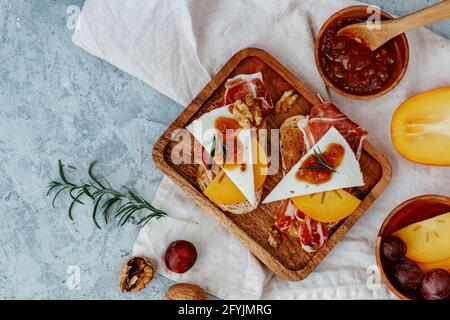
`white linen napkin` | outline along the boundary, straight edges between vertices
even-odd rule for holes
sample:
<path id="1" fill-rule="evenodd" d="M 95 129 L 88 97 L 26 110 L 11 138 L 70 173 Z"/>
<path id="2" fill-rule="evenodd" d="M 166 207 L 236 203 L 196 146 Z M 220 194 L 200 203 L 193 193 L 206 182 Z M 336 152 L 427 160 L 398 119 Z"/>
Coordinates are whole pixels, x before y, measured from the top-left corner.
<path id="1" fill-rule="evenodd" d="M 155 259 L 158 264 L 158 272 L 174 280 L 199 284 L 212 294 L 224 299 L 324 299 L 388 298 L 392 296 L 380 280 L 376 270 L 374 251 L 377 232 L 385 216 L 397 205 L 408 198 L 422 194 L 438 193 L 449 195 L 450 170 L 446 168 L 430 167 L 414 164 L 402 158 L 390 143 L 389 129 L 392 113 L 401 101 L 412 95 L 429 89 L 450 85 L 450 42 L 426 29 L 413 30 L 407 34 L 410 47 L 410 59 L 407 73 L 398 87 L 386 96 L 370 101 L 352 101 L 327 90 L 315 66 L 313 55 L 313 39 L 323 22 L 338 9 L 359 3 L 343 0 L 289 0 L 257 1 L 220 0 L 208 1 L 180 0 L 170 1 L 123 0 L 86 0 L 73 41 L 76 45 L 130 73 L 181 104 L 186 105 L 234 53 L 246 47 L 257 47 L 268 51 L 312 89 L 331 100 L 349 116 L 370 132 L 369 140 L 389 158 L 393 167 L 393 179 L 388 188 L 309 277 L 300 282 L 288 282 L 274 276 L 249 253 L 246 248 L 172 182 L 165 177 L 154 198 L 154 204 L 170 214 L 199 221 L 199 225 L 166 219 L 149 223 L 138 235 L 132 254 L 141 254 Z M 161 261 L 166 245 L 174 239 L 191 240 L 198 248 L 199 258 L 193 269 L 181 275 L 169 272 Z"/>

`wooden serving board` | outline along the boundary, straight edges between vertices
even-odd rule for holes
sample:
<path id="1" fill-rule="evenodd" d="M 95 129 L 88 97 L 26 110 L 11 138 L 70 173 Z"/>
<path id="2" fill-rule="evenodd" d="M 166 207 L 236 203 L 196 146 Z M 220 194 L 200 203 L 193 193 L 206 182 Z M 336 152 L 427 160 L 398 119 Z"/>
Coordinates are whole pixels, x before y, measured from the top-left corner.
<path id="1" fill-rule="evenodd" d="M 198 186 L 196 179 L 197 165 L 177 165 L 172 162 L 171 157 L 172 148 L 179 142 L 171 141 L 171 137 L 175 130 L 186 127 L 192 121 L 211 109 L 211 105 L 220 105 L 225 91 L 224 84 L 227 79 L 238 74 L 249 74 L 261 71 L 270 96 L 275 103 L 281 96 L 284 91 L 294 88 L 299 97 L 288 113 L 268 117 L 268 127 L 279 127 L 284 120 L 291 116 L 301 114 L 307 115 L 311 107 L 320 102 L 317 96 L 290 72 L 269 54 L 263 50 L 251 48 L 247 48 L 234 55 L 169 127 L 154 145 L 153 152 L 153 158 L 158 167 L 233 234 L 260 260 L 279 276 L 287 280 L 298 281 L 309 275 L 382 192 L 389 183 L 391 176 L 391 167 L 387 159 L 374 147 L 365 140 L 360 163 L 366 185 L 355 189 L 352 193 L 363 201 L 353 214 L 341 221 L 337 227 L 333 229 L 325 246 L 315 253 L 307 253 L 301 248 L 299 243 L 283 235 L 280 245 L 275 249 L 268 244 L 268 230 L 273 225 L 279 202 L 261 205 L 255 210 L 247 214 L 237 215 L 222 211 L 203 195 Z M 278 174 L 267 177 L 263 190 L 263 199 L 282 178 L 281 165 Z"/>

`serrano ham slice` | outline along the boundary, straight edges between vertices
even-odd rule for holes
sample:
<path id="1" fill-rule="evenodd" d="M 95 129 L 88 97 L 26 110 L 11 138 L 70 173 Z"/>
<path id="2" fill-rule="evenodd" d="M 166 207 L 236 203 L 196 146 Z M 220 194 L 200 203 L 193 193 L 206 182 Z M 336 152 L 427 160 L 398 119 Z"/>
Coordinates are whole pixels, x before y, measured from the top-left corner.
<path id="1" fill-rule="evenodd" d="M 276 226 L 278 230 L 287 234 L 293 235 L 289 229 L 298 227 L 297 220 L 295 216 L 295 212 L 297 209 L 295 208 L 290 200 L 283 200 L 281 203 L 277 213 L 277 219 L 275 223 L 275 227 Z"/>
<path id="2" fill-rule="evenodd" d="M 291 200 L 283 200 L 278 211 L 278 217 L 275 223 L 275 227 L 280 231 L 288 235 L 293 239 L 298 240 L 303 249 L 307 252 L 314 252 L 320 249 L 326 242 L 328 233 L 328 229 L 326 224 L 315 221 L 294 206 Z"/>
<path id="3" fill-rule="evenodd" d="M 326 241 L 328 237 L 328 231 L 327 224 L 316 221 L 303 213 L 303 212 L 297 209 L 296 214 L 297 221 L 299 222 L 300 232 L 300 239 L 302 247 L 306 252 L 314 252 L 322 248 Z"/>
<path id="4" fill-rule="evenodd" d="M 323 103 L 318 105 L 317 105 L 312 108 L 306 124 L 303 128 L 303 131 L 308 142 L 308 149 L 315 145 L 326 132 L 333 126 L 338 130 L 347 141 L 354 152 L 358 160 L 361 155 L 361 150 L 363 141 L 367 135 L 368 132 L 352 121 L 344 114 L 332 103 Z"/>
<path id="5" fill-rule="evenodd" d="M 335 106 L 331 103 L 323 103 L 312 107 L 309 117 L 299 120 L 299 128 L 303 133 L 303 137 L 306 147 L 306 151 L 313 147 L 328 130 L 333 126 L 338 130 L 347 141 L 358 159 L 360 159 L 362 144 L 368 132 L 352 121 Z M 291 200 L 283 200 L 277 213 L 277 218 L 275 225 L 280 231 L 294 238 L 299 240 L 302 247 L 306 252 L 315 252 L 324 246 L 328 237 L 328 232 L 336 223 L 323 223 L 316 221 L 303 213 L 294 206 Z M 292 168 L 284 168 L 288 171 Z M 299 159 L 304 155 L 300 155 Z"/>
<path id="6" fill-rule="evenodd" d="M 225 84 L 225 99 L 224 97 L 225 104 L 229 104 L 233 103 L 237 100 L 245 101 L 246 96 L 250 95 L 253 98 L 258 102 L 262 112 L 263 116 L 267 116 L 271 111 L 273 109 L 273 105 L 267 90 L 263 81 L 261 72 L 253 74 L 247 74 L 239 75 L 233 78 L 227 80 Z"/>

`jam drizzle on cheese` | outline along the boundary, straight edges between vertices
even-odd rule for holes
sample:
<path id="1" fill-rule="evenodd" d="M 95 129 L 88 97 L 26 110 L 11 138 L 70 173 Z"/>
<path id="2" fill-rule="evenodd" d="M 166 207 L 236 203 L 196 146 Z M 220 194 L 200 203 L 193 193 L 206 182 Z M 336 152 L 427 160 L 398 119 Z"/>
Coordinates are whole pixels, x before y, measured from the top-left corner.
<path id="1" fill-rule="evenodd" d="M 343 146 L 337 143 L 330 143 L 325 151 L 321 153 L 316 153 L 309 156 L 304 160 L 301 166 L 296 174 L 296 178 L 301 181 L 304 181 L 313 184 L 321 184 L 330 181 L 336 168 L 341 164 L 345 153 L 345 150 Z"/>
<path id="2" fill-rule="evenodd" d="M 216 146 L 215 159 L 217 163 L 221 163 L 225 168 L 232 169 L 241 165 L 242 154 L 243 147 L 241 142 L 239 141 L 238 136 L 239 129 L 242 128 L 237 120 L 232 118 L 226 117 L 218 117 L 215 122 L 215 127 L 218 131 L 218 139 L 216 139 Z M 243 170 L 241 166 L 241 171 L 245 171 L 245 166 Z"/>

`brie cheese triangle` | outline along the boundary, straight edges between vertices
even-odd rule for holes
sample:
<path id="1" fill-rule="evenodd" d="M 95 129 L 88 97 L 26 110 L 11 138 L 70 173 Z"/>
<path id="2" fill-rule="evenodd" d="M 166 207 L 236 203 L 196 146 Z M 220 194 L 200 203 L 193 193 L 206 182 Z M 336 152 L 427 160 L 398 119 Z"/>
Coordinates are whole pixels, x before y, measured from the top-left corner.
<path id="1" fill-rule="evenodd" d="M 338 131 L 335 127 L 331 127 L 328 131 L 309 151 L 283 178 L 279 183 L 263 201 L 262 203 L 268 203 L 280 200 L 289 199 L 298 196 L 333 190 L 364 185 L 363 177 L 360 168 L 359 163 L 354 153 L 343 136 Z M 321 150 L 326 150 L 328 145 L 332 143 L 337 143 L 344 147 L 345 151 L 341 164 L 337 167 L 330 180 L 321 184 L 312 184 L 305 181 L 301 181 L 296 178 L 296 174 L 304 161 L 310 156 L 314 154 L 314 149 L 318 152 Z"/>
<path id="2" fill-rule="evenodd" d="M 239 129 L 238 138 L 240 145 L 244 147 L 242 163 L 245 164 L 245 170 L 241 170 L 240 165 L 230 166 L 219 164 L 225 173 L 238 188 L 253 207 L 256 207 L 256 196 L 254 182 L 252 147 L 253 142 L 251 129 Z M 205 149 L 210 155 L 211 153 L 215 142 L 214 138 L 216 135 L 215 122 L 219 117 L 223 117 L 235 119 L 235 117 L 229 110 L 228 106 L 223 106 L 206 113 L 191 123 L 186 128 L 197 140 Z"/>

